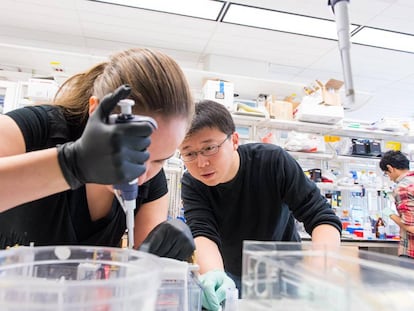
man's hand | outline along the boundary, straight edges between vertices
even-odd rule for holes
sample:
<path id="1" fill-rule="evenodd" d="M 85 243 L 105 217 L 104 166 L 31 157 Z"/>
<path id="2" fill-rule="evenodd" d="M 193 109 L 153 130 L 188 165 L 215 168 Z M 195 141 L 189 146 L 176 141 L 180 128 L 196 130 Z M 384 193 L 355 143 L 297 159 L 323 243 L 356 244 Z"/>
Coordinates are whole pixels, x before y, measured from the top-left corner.
<path id="1" fill-rule="evenodd" d="M 74 142 L 69 142 L 62 145 L 58 146 L 58 160 L 63 174 L 66 180 L 72 189 L 76 189 L 86 183 L 108 184 L 118 184 L 132 181 L 145 172 L 145 167 L 144 163 L 148 160 L 149 155 L 146 149 L 150 144 L 150 136 L 154 128 L 147 122 L 138 123 L 108 124 L 107 121 L 110 113 L 121 99 L 125 99 L 130 93 L 130 87 L 124 84 L 112 93 L 105 96 L 102 100 L 94 113 L 90 116 L 82 136 Z"/>
<path id="2" fill-rule="evenodd" d="M 226 296 L 226 290 L 235 288 L 235 284 L 233 280 L 229 277 L 227 275 L 224 271 L 220 270 L 213 270 L 201 275 L 200 275 L 199 279 L 202 286 L 203 291 L 202 296 L 202 305 L 206 310 L 216 311 L 220 310 L 220 304 L 225 300 Z"/>

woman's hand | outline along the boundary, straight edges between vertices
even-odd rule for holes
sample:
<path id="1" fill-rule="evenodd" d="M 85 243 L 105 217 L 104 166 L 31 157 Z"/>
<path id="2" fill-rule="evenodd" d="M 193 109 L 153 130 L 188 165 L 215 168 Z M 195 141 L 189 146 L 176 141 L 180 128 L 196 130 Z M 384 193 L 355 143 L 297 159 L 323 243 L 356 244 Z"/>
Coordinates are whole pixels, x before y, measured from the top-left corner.
<path id="1" fill-rule="evenodd" d="M 148 160 L 149 155 L 146 149 L 149 145 L 153 128 L 148 122 L 137 122 L 117 124 L 108 124 L 107 121 L 110 113 L 121 99 L 125 99 L 130 93 L 130 86 L 123 85 L 112 93 L 105 96 L 95 111 L 90 117 L 82 135 L 78 140 L 58 146 L 58 160 L 63 174 L 66 180 L 72 189 L 75 189 L 86 183 L 109 184 L 116 184 L 130 182 L 145 172 L 145 167 L 144 163 Z"/>

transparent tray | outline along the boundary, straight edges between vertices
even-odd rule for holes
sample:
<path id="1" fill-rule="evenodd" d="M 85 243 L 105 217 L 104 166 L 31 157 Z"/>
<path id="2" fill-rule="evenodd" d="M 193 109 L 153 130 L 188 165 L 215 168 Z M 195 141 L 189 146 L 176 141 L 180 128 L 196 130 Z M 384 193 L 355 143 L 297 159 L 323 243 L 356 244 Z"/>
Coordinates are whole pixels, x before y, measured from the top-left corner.
<path id="1" fill-rule="evenodd" d="M 18 247 L 0 251 L 0 311 L 81 311 L 155 310 L 157 291 L 161 282 L 161 267 L 157 257 L 143 252 L 128 249 L 81 246 L 50 246 L 46 247 Z"/>
<path id="2" fill-rule="evenodd" d="M 268 242 L 245 241 L 243 249 L 242 293 L 241 310 L 311 310 L 348 311 L 354 308 L 360 311 L 380 311 L 384 310 L 405 311 L 414 306 L 414 264 L 412 260 L 345 247 L 330 249 L 310 243 Z"/>

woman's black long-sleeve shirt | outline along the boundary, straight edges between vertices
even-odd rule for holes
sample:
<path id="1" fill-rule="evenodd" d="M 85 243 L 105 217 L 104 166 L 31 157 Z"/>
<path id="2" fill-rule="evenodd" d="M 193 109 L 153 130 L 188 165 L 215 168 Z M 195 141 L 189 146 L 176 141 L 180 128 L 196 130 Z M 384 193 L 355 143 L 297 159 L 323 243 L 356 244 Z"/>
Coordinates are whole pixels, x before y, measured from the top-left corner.
<path id="1" fill-rule="evenodd" d="M 63 244 L 84 245 L 118 246 L 122 236 L 126 229 L 125 212 L 116 199 L 113 200 L 111 211 L 107 216 L 96 221 L 92 221 L 89 212 L 86 195 L 85 185 L 78 189 L 61 192 L 41 199 L 26 203 L 0 213 L 0 249 L 18 244 L 28 245 L 31 241 L 36 245 L 58 245 Z M 27 152 L 49 148 L 69 141 L 73 141 L 80 137 L 85 125 L 80 120 L 66 117 L 61 107 L 49 105 L 41 106 L 30 106 L 11 111 L 7 113 L 18 125 L 24 137 Z M 165 174 L 162 169 L 155 177 L 140 186 L 135 213 L 142 204 L 159 198 L 166 194 L 168 190 Z M 19 195 L 20 189 L 15 189 L 15 193 L 9 195 Z"/>

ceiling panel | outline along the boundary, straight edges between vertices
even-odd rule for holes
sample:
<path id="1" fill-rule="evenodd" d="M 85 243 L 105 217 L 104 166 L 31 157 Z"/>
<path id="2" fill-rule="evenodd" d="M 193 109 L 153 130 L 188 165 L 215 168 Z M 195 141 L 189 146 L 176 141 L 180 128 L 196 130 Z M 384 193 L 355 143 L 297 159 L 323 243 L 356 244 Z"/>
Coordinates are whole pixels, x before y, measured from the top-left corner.
<path id="1" fill-rule="evenodd" d="M 204 70 L 265 79 L 283 80 L 288 83 L 308 84 L 316 79 L 325 80 L 330 78 L 343 79 L 337 41 L 314 38 L 199 19 L 83 0 L 1 0 L 0 9 L 3 13 L 0 22 L 0 69 L 47 74 L 51 72 L 50 61 L 60 61 L 67 75 L 81 71 L 118 50 L 134 46 L 144 46 L 159 49 L 171 55 L 186 69 Z M 369 98 L 368 108 L 360 109 L 357 115 L 363 119 L 376 119 L 386 114 L 397 116 L 414 115 L 406 103 L 414 101 L 409 92 L 414 86 L 414 54 L 393 51 L 353 44 L 351 51 L 355 89 L 363 99 Z M 414 34 L 414 0 L 359 0 L 350 2 L 350 17 L 352 23 Z M 235 0 L 231 2 L 333 20 L 334 15 L 326 0 Z M 351 117 L 355 113 L 346 113 Z"/>
<path id="2" fill-rule="evenodd" d="M 65 34 L 76 33 L 80 32 L 78 14 L 74 5 L 75 1 L 52 1 L 48 0 L 44 1 L 24 1 L 2 0 L 0 3 L 0 9 L 3 13 L 0 21 L 0 25 L 11 26 L 27 29 L 49 31 L 58 31 Z"/>
<path id="3" fill-rule="evenodd" d="M 231 1 L 231 2 L 259 7 L 275 10 L 293 13 L 304 15 L 320 17 L 321 18 L 333 19 L 332 12 L 329 6 L 327 5 L 328 1 L 312 0 L 288 0 L 290 1 L 282 0 L 265 0 L 259 1 L 241 0 Z"/>
<path id="4" fill-rule="evenodd" d="M 225 55 L 232 55 L 237 57 L 246 58 L 257 60 L 264 60 L 272 63 L 289 66 L 299 66 L 306 67 L 313 63 L 320 57 L 326 53 L 326 49 L 336 48 L 337 44 L 333 41 L 294 35 L 286 33 L 258 29 L 233 25 L 224 24 L 220 26 L 217 32 L 209 43 L 206 53 Z"/>

